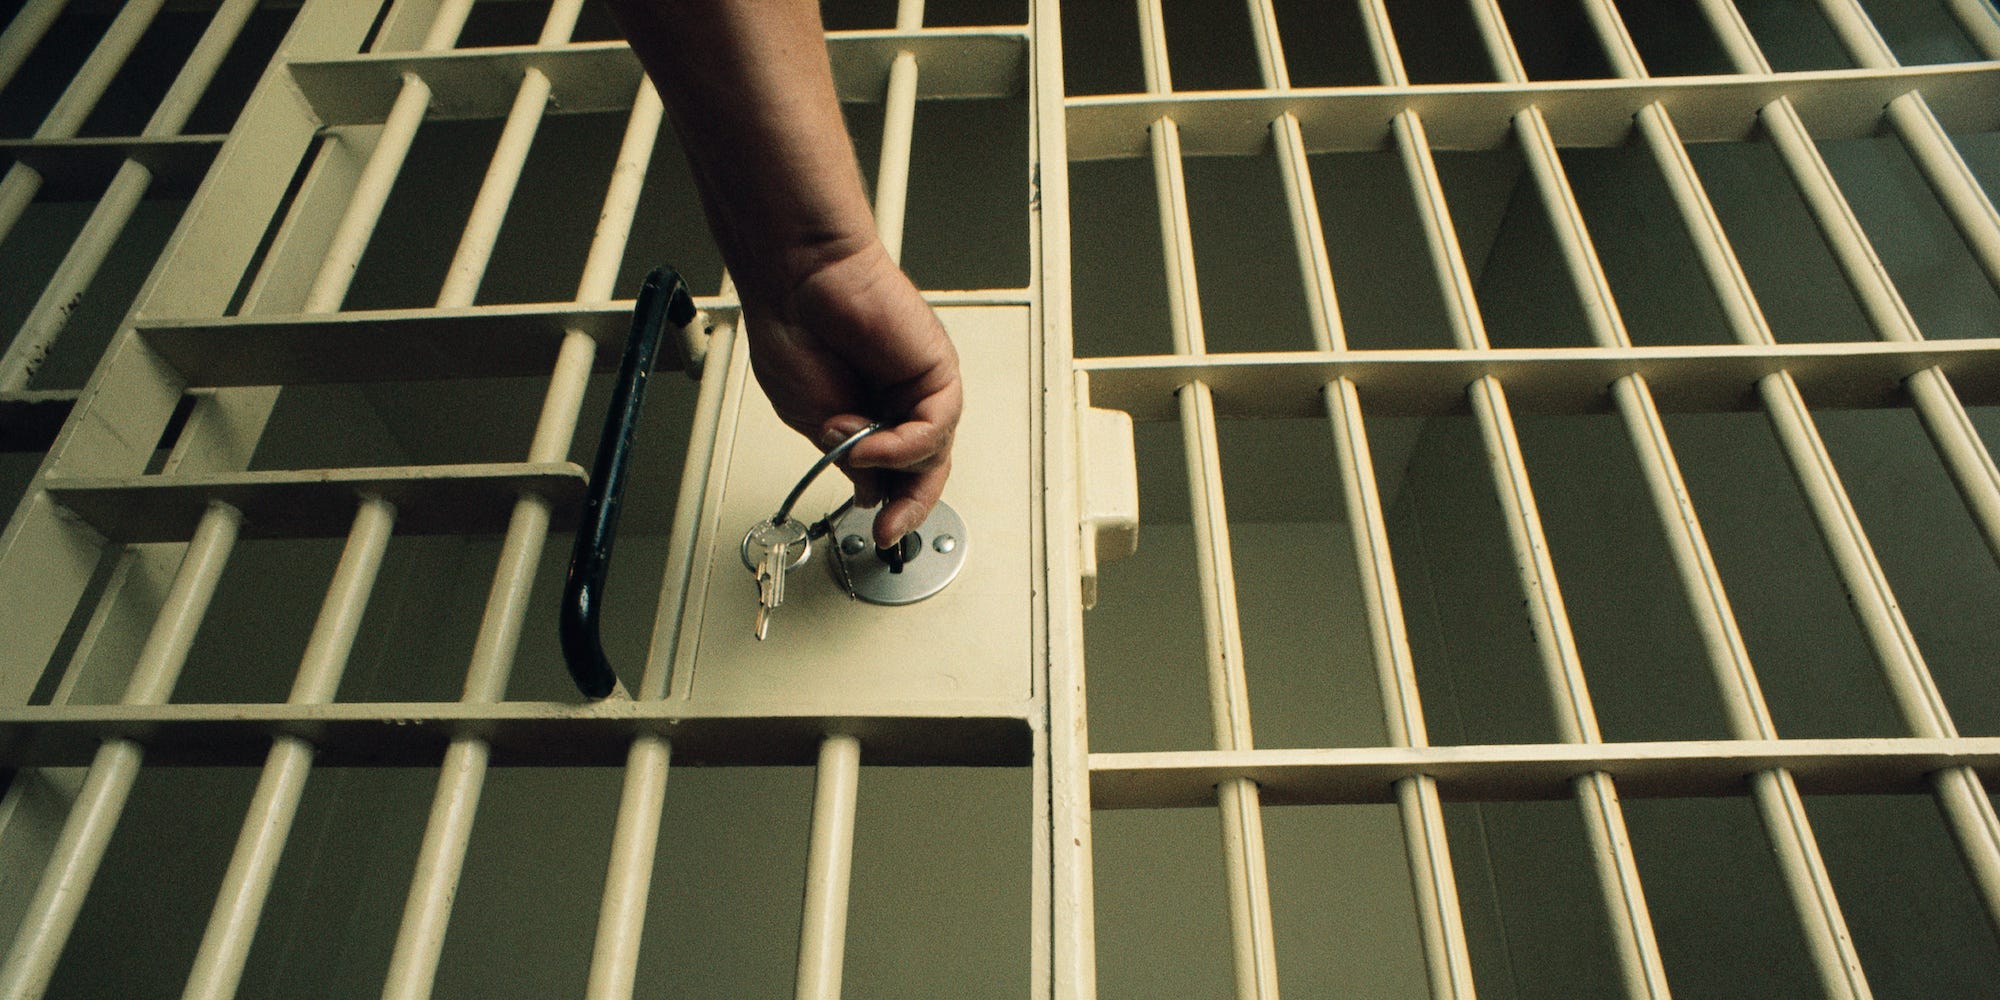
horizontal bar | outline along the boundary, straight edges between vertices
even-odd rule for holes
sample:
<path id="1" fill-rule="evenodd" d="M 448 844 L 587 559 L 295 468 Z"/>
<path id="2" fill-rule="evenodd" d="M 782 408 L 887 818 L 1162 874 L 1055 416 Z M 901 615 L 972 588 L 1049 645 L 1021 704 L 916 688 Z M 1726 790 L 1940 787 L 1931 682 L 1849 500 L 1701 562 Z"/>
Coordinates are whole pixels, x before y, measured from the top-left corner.
<path id="1" fill-rule="evenodd" d="M 598 343 L 596 370 L 615 370 L 632 307 L 630 300 L 587 306 L 567 303 L 281 315 L 258 314 L 221 318 L 142 320 L 136 326 L 148 345 L 194 386 L 232 386 L 533 376 L 547 377 L 568 331 L 583 331 Z"/>
<path id="2" fill-rule="evenodd" d="M 257 314 L 227 317 L 141 318 L 135 323 L 140 336 L 192 386 L 217 387 L 528 376 L 547 377 L 568 331 L 584 332 L 596 342 L 595 371 L 613 372 L 621 354 L 633 304 L 630 299 L 591 304 L 564 302 L 277 315 Z M 1028 304 L 1026 289 L 927 291 L 924 298 L 936 307 Z M 716 324 L 735 321 L 735 298 L 697 297 L 696 302 Z"/>
<path id="3" fill-rule="evenodd" d="M 1814 405 L 1836 408 L 1869 408 L 1904 405 L 1902 379 L 1933 366 L 1944 368 L 1968 406 L 2000 403 L 2000 337 L 1949 341 L 1528 349 L 1349 351 L 1226 354 L 1194 358 L 1171 355 L 1078 359 L 1076 367 L 1089 375 L 1093 406 L 1125 410 L 1138 420 L 1175 420 L 1175 390 L 1197 379 L 1211 385 L 1219 414 L 1242 417 L 1323 417 L 1322 387 L 1344 377 L 1357 384 L 1370 414 L 1407 416 L 1466 411 L 1465 387 L 1490 375 L 1505 384 L 1511 405 L 1520 412 L 1588 413 L 1609 411 L 1613 383 L 1634 373 L 1647 380 L 1661 410 L 1698 412 L 1757 409 L 1757 380 L 1773 372 L 1789 370 Z"/>
<path id="4" fill-rule="evenodd" d="M 149 137 L 105 137 L 50 140 L 32 139 L 0 140 L 0 167 L 17 161 L 37 170 L 44 180 L 37 196 L 43 200 L 89 200 L 97 197 L 128 158 L 147 168 L 152 176 L 151 195 L 162 198 L 189 198 L 206 174 L 226 134 Z"/>
<path id="5" fill-rule="evenodd" d="M 1557 146 L 1616 146 L 1623 142 L 1638 111 L 1657 102 L 1664 104 L 1687 141 L 1740 141 L 1755 133 L 1760 108 L 1788 95 L 1817 139 L 1873 136 L 1889 102 L 1913 90 L 1922 92 L 1941 121 L 1953 132 L 1981 132 L 2000 126 L 2000 65 L 1992 62 L 1911 67 L 1892 70 L 1837 70 L 1755 76 L 1718 76 L 1373 87 L 1303 88 L 1278 93 L 1237 91 L 1089 96 L 1067 99 L 1068 148 L 1071 161 L 1147 156 L 1149 127 L 1164 116 L 1179 123 L 1185 155 L 1253 155 L 1269 149 L 1271 123 L 1288 112 L 1298 117 L 1306 152 L 1375 151 L 1389 145 L 1391 120 L 1404 110 L 1418 111 L 1434 149 L 1487 150 L 1509 144 L 1515 115 L 1531 107 L 1541 107 Z"/>
<path id="6" fill-rule="evenodd" d="M 186 541 L 212 501 L 224 501 L 243 513 L 242 538 L 345 537 L 364 494 L 382 497 L 397 506 L 399 533 L 470 535 L 498 533 L 506 528 L 513 505 L 523 494 L 543 497 L 553 506 L 557 530 L 572 530 L 581 509 L 585 483 L 584 469 L 572 462 L 506 463 L 238 472 L 204 476 L 157 475 L 130 477 L 50 477 L 43 481 L 52 499 L 112 541 L 131 543 Z"/>
<path id="7" fill-rule="evenodd" d="M 396 52 L 290 64 L 293 77 L 315 114 L 327 126 L 379 123 L 384 120 L 406 73 L 417 73 L 432 89 L 431 119 L 499 118 L 507 114 L 523 73 L 530 67 L 542 70 L 551 79 L 553 108 L 565 113 L 622 111 L 630 108 L 641 70 L 625 42 L 613 41 L 553 46 L 496 47 L 429 53 Z M 1020 95 L 1025 77 L 1026 35 L 1020 28 L 931 29 L 914 33 L 887 31 L 832 32 L 827 39 L 839 97 L 847 102 L 874 103 L 882 101 L 890 68 L 899 52 L 912 52 L 921 68 L 919 99 L 993 98 Z"/>
<path id="8" fill-rule="evenodd" d="M 490 742 L 493 764 L 501 766 L 622 766 L 633 739 L 643 735 L 666 737 L 674 748 L 674 766 L 812 765 L 827 734 L 848 734 L 862 740 L 865 764 L 908 766 L 1025 766 L 1031 762 L 1030 704 L 1022 702 L 1016 715 L 993 715 L 993 702 L 864 702 L 802 706 L 798 711 L 689 702 L 613 699 L 585 704 L 547 702 L 20 706 L 0 708 L 0 767 L 65 766 L 87 763 L 103 739 L 126 738 L 144 745 L 148 766 L 260 766 L 277 737 L 301 738 L 317 747 L 316 766 L 436 766 L 453 740 L 476 738 Z"/>
<path id="9" fill-rule="evenodd" d="M 1099 809 L 1201 807 L 1215 804 L 1217 784 L 1246 777 L 1260 786 L 1266 805 L 1395 802 L 1395 782 L 1419 775 L 1433 778 L 1446 801 L 1560 799 L 1574 795 L 1574 779 L 1600 772 L 1612 776 L 1622 798 L 1747 795 L 1752 775 L 1787 768 L 1804 794 L 1928 793 L 1927 775 L 1948 768 L 1970 766 L 1991 786 L 2000 775 L 2000 737 L 1940 739 L 1888 738 L 1563 744 L 1529 744 L 1096 754 L 1090 756 L 1092 806 Z"/>

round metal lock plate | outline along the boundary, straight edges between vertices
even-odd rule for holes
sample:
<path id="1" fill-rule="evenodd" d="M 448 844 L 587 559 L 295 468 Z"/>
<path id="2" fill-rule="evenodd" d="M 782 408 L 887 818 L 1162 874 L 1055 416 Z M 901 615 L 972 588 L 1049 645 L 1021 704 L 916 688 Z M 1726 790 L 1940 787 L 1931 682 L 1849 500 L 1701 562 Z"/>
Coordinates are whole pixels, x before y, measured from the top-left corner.
<path id="1" fill-rule="evenodd" d="M 963 568 L 969 547 L 964 522 L 953 509 L 941 501 L 914 532 L 918 540 L 911 544 L 901 572 L 896 572 L 876 551 L 872 538 L 875 509 L 851 509 L 835 523 L 832 533 L 835 544 L 829 546 L 832 556 L 828 562 L 837 580 L 861 600 L 880 605 L 907 605 L 933 596 L 952 582 Z"/>

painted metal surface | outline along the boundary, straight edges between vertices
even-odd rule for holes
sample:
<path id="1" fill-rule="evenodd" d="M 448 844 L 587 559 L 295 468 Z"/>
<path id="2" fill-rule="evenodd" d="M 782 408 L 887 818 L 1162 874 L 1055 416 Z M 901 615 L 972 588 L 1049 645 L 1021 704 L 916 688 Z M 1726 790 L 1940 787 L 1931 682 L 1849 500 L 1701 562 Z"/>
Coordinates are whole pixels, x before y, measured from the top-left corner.
<path id="1" fill-rule="evenodd" d="M 163 4 L 127 2 L 33 138 L 0 143 L 18 161 L 0 185 L 0 232 L 36 199 L 111 184 L 0 369 L 0 405 L 70 413 L 0 541 L 0 764 L 25 768 L 0 803 L 0 859 L 44 878 L 3 913 L 15 931 L 0 993 L 32 997 L 46 988 L 138 774 L 153 766 L 262 766 L 185 993 L 227 997 L 237 989 L 313 766 L 444 765 L 411 879 L 386 995 L 430 994 L 491 767 L 578 764 L 624 768 L 587 989 L 593 998 L 635 995 L 647 928 L 670 765 L 817 766 L 796 986 L 801 997 L 841 994 L 863 763 L 1027 766 L 1032 772 L 1033 995 L 1079 999 L 1097 993 L 1091 809 L 1217 808 L 1237 995 L 1275 997 L 1282 942 L 1262 821 L 1270 804 L 1396 803 L 1432 996 L 1471 997 L 1474 984 L 1443 802 L 1575 798 L 1629 994 L 1667 994 L 1620 803 L 1659 796 L 1751 796 L 1824 993 L 1865 997 L 1870 989 L 1802 797 L 1826 792 L 1932 794 L 1983 907 L 2000 915 L 2000 825 L 1984 787 L 2000 774 L 1992 738 L 1961 736 L 1817 424 L 1816 409 L 1910 407 L 1923 422 L 1987 549 L 2000 554 L 2000 480 L 1974 410 L 2000 401 L 2000 340 L 1926 340 L 1820 150 L 1826 140 L 1892 133 L 1988 280 L 2000 285 L 2000 215 L 1953 136 L 2000 127 L 2000 20 L 1983 0 L 1945 3 L 1987 62 L 1902 67 L 1860 3 L 1817 4 L 1856 69 L 1775 73 L 1732 3 L 1699 5 L 1735 73 L 1651 79 L 1611 0 L 1582 4 L 1616 79 L 1529 81 L 1500 5 L 1480 0 L 1467 9 L 1498 82 L 1411 85 L 1381 0 L 1359 5 L 1379 87 L 1294 88 L 1277 4 L 1247 5 L 1258 90 L 1175 92 L 1169 71 L 1171 4 L 1137 3 L 1143 93 L 1065 96 L 1060 2 L 1032 0 L 1028 26 L 924 28 L 921 2 L 902 2 L 894 29 L 836 33 L 830 42 L 842 99 L 884 108 L 875 197 L 885 242 L 900 252 L 913 221 L 912 156 L 930 100 L 1026 97 L 1033 181 L 1029 288 L 931 292 L 973 379 L 951 498 L 978 537 L 963 579 L 908 609 L 861 606 L 817 573 L 799 576 L 769 642 L 747 638 L 752 597 L 734 545 L 813 452 L 767 412 L 748 379 L 728 285 L 700 301 L 720 323 L 694 406 L 648 663 L 627 696 L 583 706 L 506 697 L 547 532 L 566 530 L 583 479 L 567 451 L 590 374 L 609 370 L 628 307 L 610 296 L 659 125 L 660 105 L 620 42 L 568 43 L 580 5 L 558 0 L 536 46 L 452 49 L 470 3 L 398 0 L 363 54 L 373 5 L 313 0 L 230 138 L 175 135 L 253 4 L 228 0 L 144 135 L 76 138 Z M 1475 416 L 1564 743 L 1431 746 L 1367 420 L 1467 413 Z M 1229 420 L 1279 416 L 1325 420 L 1362 600 L 1371 670 L 1385 709 L 1387 747 L 1262 750 L 1252 741 L 1237 560 L 1220 456 Z M 1728 740 L 1603 744 L 1514 423 L 1541 414 L 1615 413 L 1623 425 L 1724 707 Z M 1663 415 L 1765 411 L 1909 736 L 1787 740 L 1774 724 Z M 1213 749 L 1090 755 L 1082 612 L 1103 537 L 1122 544 L 1139 517 L 1120 489 L 1084 488 L 1109 446 L 1092 405 L 1179 425 L 1190 506 Z M 534 444 L 521 462 L 247 471 L 279 387 L 495 376 L 551 378 Z M 332 704 L 391 537 L 505 531 L 462 702 Z M 1313 157 L 1328 151 L 1396 153 L 1419 217 L 1456 346 L 1432 352 L 1348 347 Z M 1736 344 L 1633 347 L 1565 168 L 1564 149 L 1631 143 L 1657 168 Z M 167 704 L 236 539 L 346 535 L 347 541 L 284 704 Z M 1769 142 L 1879 343 L 1779 343 L 1687 149 L 1688 142 Z M 1273 157 L 1312 350 L 1211 355 L 1204 332 L 1189 157 Z M 1432 151 L 1508 149 L 1524 156 L 1522 190 L 1549 223 L 1593 346 L 1495 350 Z M 1069 162 L 1149 159 L 1159 215 L 1172 352 L 1071 361 Z M 538 132 L 552 113 L 631 112 L 585 277 L 573 303 L 475 304 Z M 340 308 L 418 139 L 433 122 L 504 121 L 434 307 L 360 312 Z M 185 218 L 87 388 L 49 393 L 22 388 L 143 195 L 184 194 L 207 172 Z M 29 0 L 0 36 L 0 87 L 24 65 L 64 4 Z M 191 388 L 193 417 L 163 462 L 152 447 Z M 805 499 L 814 515 L 842 499 L 831 481 Z"/>

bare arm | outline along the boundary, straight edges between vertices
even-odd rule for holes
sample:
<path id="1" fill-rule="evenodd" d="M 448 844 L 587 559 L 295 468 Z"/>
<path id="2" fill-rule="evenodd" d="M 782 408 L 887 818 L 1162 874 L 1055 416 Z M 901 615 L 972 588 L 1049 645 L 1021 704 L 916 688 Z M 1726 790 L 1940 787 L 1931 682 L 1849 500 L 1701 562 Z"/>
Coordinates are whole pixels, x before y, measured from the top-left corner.
<path id="1" fill-rule="evenodd" d="M 878 239 L 857 162 L 839 110 L 815 0 L 611 0 L 610 6 L 659 89 L 682 140 L 713 232 L 741 295 L 754 372 L 783 421 L 825 449 L 872 420 L 887 427 L 856 446 L 847 463 L 862 502 L 885 501 L 875 527 L 877 544 L 888 544 L 922 521 L 943 490 L 962 401 L 957 355 L 933 313 Z"/>

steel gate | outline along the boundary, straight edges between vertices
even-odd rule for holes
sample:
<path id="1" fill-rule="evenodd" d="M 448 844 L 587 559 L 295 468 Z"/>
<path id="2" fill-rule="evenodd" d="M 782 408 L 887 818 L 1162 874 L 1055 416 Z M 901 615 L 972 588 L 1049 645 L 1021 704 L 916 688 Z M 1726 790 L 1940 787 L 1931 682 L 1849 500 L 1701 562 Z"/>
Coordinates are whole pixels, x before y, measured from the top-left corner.
<path id="1" fill-rule="evenodd" d="M 1354 0 L 886 0 L 824 4 L 835 73 L 887 241 L 937 308 L 966 362 L 970 403 L 948 496 L 971 528 L 967 575 L 933 600 L 899 610 L 858 605 L 810 571 L 758 644 L 737 540 L 812 458 L 750 384 L 727 284 L 653 90 L 599 8 L 577 0 L 23 0 L 0 37 L 0 316 L 15 332 L 0 363 L 0 486 L 15 509 L 0 545 L 0 909 L 11 932 L 0 996 L 228 995 L 1213 996 L 1602 995 L 1972 995 L 2000 978 L 2000 828 L 1987 787 L 2000 765 L 1992 603 L 2000 597 L 2000 417 L 2000 18 L 1987 0 Z M 620 692 L 581 700 L 559 668 L 553 598 L 637 279 L 661 258 L 690 274 L 711 323 L 687 374 L 656 379 L 605 623 Z"/>

